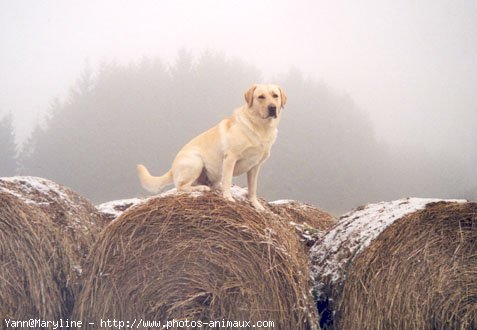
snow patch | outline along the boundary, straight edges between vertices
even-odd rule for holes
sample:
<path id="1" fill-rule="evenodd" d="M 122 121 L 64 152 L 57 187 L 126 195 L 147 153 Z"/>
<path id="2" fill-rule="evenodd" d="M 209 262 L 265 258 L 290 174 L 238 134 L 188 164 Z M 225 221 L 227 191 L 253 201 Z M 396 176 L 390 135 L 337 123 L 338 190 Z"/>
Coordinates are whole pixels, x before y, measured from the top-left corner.
<path id="1" fill-rule="evenodd" d="M 294 200 L 285 199 L 281 200 L 278 200 L 269 202 L 269 204 L 278 206 L 281 205 L 286 205 L 296 203 L 296 201 Z"/>
<path id="2" fill-rule="evenodd" d="M 231 189 L 231 193 L 234 199 L 238 201 L 247 201 L 248 199 L 248 189 L 244 188 L 241 187 L 236 185 L 232 185 Z"/>
<path id="3" fill-rule="evenodd" d="M 175 188 L 171 188 L 173 189 L 168 190 L 157 195 L 152 196 L 149 198 L 160 198 L 170 196 L 176 196 L 184 194 L 186 194 L 192 197 L 198 197 L 203 195 L 203 192 L 197 191 L 189 192 L 179 191 Z"/>
<path id="4" fill-rule="evenodd" d="M 281 199 L 283 200 L 278 200 L 270 202 L 269 203 L 270 205 L 275 206 L 290 207 L 296 209 L 308 210 L 311 208 L 316 208 L 310 205 L 296 200 L 286 199 Z"/>
<path id="5" fill-rule="evenodd" d="M 366 205 L 343 215 L 335 226 L 322 236 L 310 251 L 310 256 L 313 265 L 312 270 L 312 276 L 315 281 L 315 291 L 319 296 L 325 286 L 325 282 L 333 285 L 343 281 L 342 277 L 349 262 L 368 246 L 376 237 L 395 221 L 409 214 L 425 208 L 429 203 L 438 202 L 467 202 L 464 200 L 448 200 L 416 198 L 407 198 L 394 201 Z"/>
<path id="6" fill-rule="evenodd" d="M 53 198 L 57 200 L 63 200 L 70 205 L 74 205 L 74 203 L 64 191 L 64 189 L 58 184 L 52 181 L 42 178 L 30 176 L 18 176 L 14 177 L 4 177 L 0 178 L 0 181 L 11 184 L 12 186 L 10 190 L 7 186 L 0 186 L 0 191 L 6 192 L 19 198 L 27 204 L 49 204 L 52 202 L 41 201 L 41 199 L 50 200 Z"/>
<path id="7" fill-rule="evenodd" d="M 123 212 L 133 206 L 135 206 L 143 202 L 144 200 L 137 198 L 132 198 L 130 199 L 126 199 L 107 202 L 96 206 L 97 210 L 111 220 L 115 219 L 120 216 Z"/>

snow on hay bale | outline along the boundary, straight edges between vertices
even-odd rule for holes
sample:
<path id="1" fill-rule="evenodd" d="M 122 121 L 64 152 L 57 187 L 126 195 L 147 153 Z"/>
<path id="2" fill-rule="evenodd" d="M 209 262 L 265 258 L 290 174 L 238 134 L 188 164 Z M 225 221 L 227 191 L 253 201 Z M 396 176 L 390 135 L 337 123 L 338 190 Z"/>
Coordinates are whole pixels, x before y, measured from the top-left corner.
<path id="1" fill-rule="evenodd" d="M 297 224 L 301 224 L 321 230 L 326 230 L 336 223 L 336 219 L 330 214 L 318 208 L 308 204 L 293 200 L 278 200 L 269 203 L 272 211 L 286 218 L 293 219 Z"/>
<path id="2" fill-rule="evenodd" d="M 77 284 L 79 280 L 82 265 L 99 233 L 106 223 L 91 203 L 70 189 L 43 178 L 19 176 L 21 177 L 0 178 L 0 192 L 7 193 L 40 212 L 34 214 L 43 214 L 38 220 L 34 215 L 27 218 L 37 227 L 41 221 L 45 222 L 43 227 L 48 228 L 48 233 L 43 232 L 39 233 L 41 240 L 44 236 L 57 241 L 57 249 L 61 249 L 64 253 L 64 263 L 63 268 L 57 272 L 65 272 L 64 282 L 67 305 L 71 305 L 78 290 Z M 4 244 L 14 244 L 10 242 Z"/>
<path id="3" fill-rule="evenodd" d="M 274 322 L 277 329 L 316 329 L 316 310 L 310 294 L 307 258 L 299 241 L 288 225 L 269 212 L 257 212 L 243 201 L 229 202 L 213 192 L 201 194 L 172 194 L 150 199 L 129 209 L 106 227 L 93 249 L 90 262 L 85 272 L 85 279 L 82 293 L 75 307 L 73 318 L 91 321 L 114 317 L 118 319 L 171 320 L 208 321 L 250 321 L 269 320 Z"/>
<path id="4" fill-rule="evenodd" d="M 0 190 L 0 316 L 1 322 L 0 329 L 6 327 L 4 319 L 26 320 L 32 318 L 56 320 L 66 316 L 68 307 L 71 303 L 65 295 L 65 287 L 59 283 L 66 283 L 66 275 L 63 271 L 65 257 L 56 245 L 55 237 L 57 233 L 55 228 L 47 214 L 37 208 L 28 205 L 18 198 Z"/>
<path id="5" fill-rule="evenodd" d="M 96 206 L 97 210 L 103 217 L 107 221 L 112 221 L 119 217 L 121 214 L 131 207 L 141 203 L 145 200 L 137 198 L 132 198 L 130 199 L 116 200 L 114 201 L 106 202 Z"/>
<path id="6" fill-rule="evenodd" d="M 289 221 L 290 224 L 295 227 L 297 233 L 305 243 L 307 249 L 313 245 L 319 236 L 323 234 L 323 232 L 331 228 L 336 223 L 336 219 L 330 214 L 318 208 L 308 204 L 292 200 L 279 200 L 268 203 L 270 210 L 276 214 Z"/>
<path id="7" fill-rule="evenodd" d="M 315 290 L 318 297 L 318 305 L 321 310 L 321 324 L 331 326 L 333 315 L 336 328 L 344 329 L 477 329 L 477 203 L 462 201 L 445 201 L 411 198 L 392 202 L 375 204 L 360 208 L 343 216 L 337 225 L 324 236 L 312 249 L 313 276 L 316 280 Z"/>

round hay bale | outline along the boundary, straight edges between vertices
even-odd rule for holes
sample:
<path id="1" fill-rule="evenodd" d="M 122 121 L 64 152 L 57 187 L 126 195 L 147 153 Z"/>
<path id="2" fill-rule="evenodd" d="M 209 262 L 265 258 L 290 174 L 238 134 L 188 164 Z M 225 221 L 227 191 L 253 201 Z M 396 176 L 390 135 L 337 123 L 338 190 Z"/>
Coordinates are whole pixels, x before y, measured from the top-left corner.
<path id="1" fill-rule="evenodd" d="M 331 230 L 314 248 L 314 275 L 318 283 L 314 290 L 321 291 L 321 299 L 327 298 L 331 308 L 330 314 L 335 313 L 334 325 L 340 329 L 477 329 L 477 204 L 463 201 L 455 202 L 418 199 L 407 199 L 393 202 L 376 204 L 360 208 L 344 216 L 336 227 Z M 334 249 L 328 249 L 328 243 L 335 241 Z M 326 326 L 333 326 L 332 321 Z"/>
<path id="2" fill-rule="evenodd" d="M 89 266 L 85 269 L 85 280 L 82 293 L 75 307 L 73 318 L 97 323 L 101 319 L 138 320 L 206 322 L 225 322 L 219 324 L 229 329 L 226 322 L 239 321 L 244 322 L 273 321 L 276 329 L 316 329 L 316 310 L 309 292 L 309 281 L 307 259 L 300 243 L 295 234 L 289 230 L 289 226 L 270 213 L 257 211 L 242 202 L 229 202 L 214 193 L 199 194 L 177 194 L 151 199 L 126 211 L 105 229 L 93 249 Z M 218 328 L 218 324 L 203 324 L 203 328 Z"/>
<path id="3" fill-rule="evenodd" d="M 356 328 L 352 326 L 358 324 L 365 329 L 477 329 L 477 203 L 442 203 L 429 204 L 425 209 L 406 216 L 383 232 L 369 247 L 366 251 L 360 254 L 353 263 L 344 286 L 339 308 L 339 324 L 342 329 Z"/>
<path id="4" fill-rule="evenodd" d="M 308 204 L 292 200 L 281 200 L 268 203 L 269 208 L 272 212 L 285 219 L 293 226 L 308 250 L 324 232 L 332 227 L 336 223 L 336 219 L 330 214 L 318 208 Z"/>
<path id="5" fill-rule="evenodd" d="M 64 257 L 56 242 L 57 233 L 49 217 L 42 211 L 28 205 L 14 196 L 0 191 L 0 317 L 3 327 L 6 328 L 5 320 L 11 319 L 18 320 L 27 320 L 31 318 L 40 318 L 46 320 L 57 320 L 67 316 L 71 303 L 65 293 L 65 288 L 60 284 L 66 282 L 66 274 L 61 271 L 64 267 Z"/>
<path id="6" fill-rule="evenodd" d="M 79 290 L 78 286 L 83 264 L 101 230 L 107 223 L 89 201 L 70 189 L 49 180 L 36 177 L 19 176 L 8 178 L 0 178 L 0 190 L 19 199 L 31 207 L 41 211 L 49 217 L 48 225 L 54 234 L 49 234 L 57 240 L 59 246 L 65 253 L 63 270 L 67 274 L 64 282 L 68 304 L 72 308 L 73 302 Z M 38 221 L 32 217 L 31 221 Z"/>

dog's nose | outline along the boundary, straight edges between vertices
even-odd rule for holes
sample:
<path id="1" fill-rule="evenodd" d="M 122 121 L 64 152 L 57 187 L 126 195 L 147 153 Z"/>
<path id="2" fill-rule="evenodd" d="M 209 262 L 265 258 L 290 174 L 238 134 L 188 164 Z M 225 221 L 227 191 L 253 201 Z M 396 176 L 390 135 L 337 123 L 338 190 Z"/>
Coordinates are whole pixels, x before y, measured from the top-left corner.
<path id="1" fill-rule="evenodd" d="M 271 103 L 268 107 L 268 109 L 269 117 L 273 117 L 276 118 L 277 116 L 277 111 L 276 113 L 277 108 L 276 105 L 272 104 Z"/>

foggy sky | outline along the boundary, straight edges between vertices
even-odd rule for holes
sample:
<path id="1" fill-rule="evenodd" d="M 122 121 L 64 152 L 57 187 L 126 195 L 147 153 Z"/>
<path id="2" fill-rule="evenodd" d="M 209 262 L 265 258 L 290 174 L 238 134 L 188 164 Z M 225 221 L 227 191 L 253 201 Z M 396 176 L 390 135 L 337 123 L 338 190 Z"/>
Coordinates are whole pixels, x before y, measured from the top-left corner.
<path id="1" fill-rule="evenodd" d="M 378 138 L 396 145 L 414 145 L 435 150 L 443 148 L 464 152 L 470 148 L 475 149 L 477 110 L 477 2 L 469 0 L 333 1 L 268 1 L 207 0 L 197 1 L 120 1 L 0 0 L 0 116 L 9 111 L 13 112 L 18 130 L 18 140 L 22 140 L 47 110 L 54 97 L 65 99 L 87 61 L 95 71 L 102 61 L 116 60 L 122 63 L 140 60 L 144 57 L 159 57 L 171 63 L 181 48 L 198 55 L 205 50 L 216 51 L 254 65 L 262 72 L 267 82 L 293 68 L 300 70 L 304 75 L 351 96 L 359 107 L 370 115 Z M 290 109 L 300 116 L 307 116 L 298 109 Z M 232 109 L 224 109 L 225 115 Z"/>

